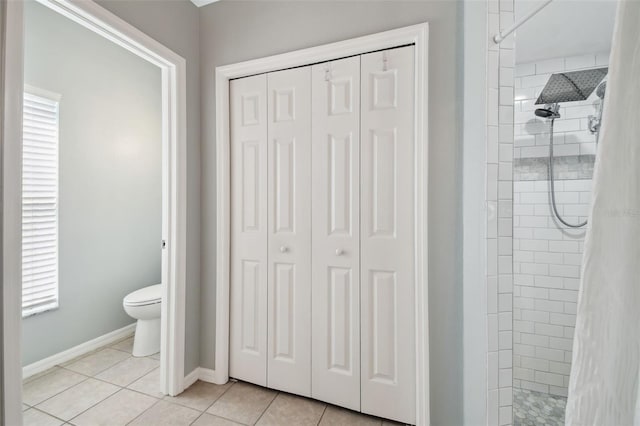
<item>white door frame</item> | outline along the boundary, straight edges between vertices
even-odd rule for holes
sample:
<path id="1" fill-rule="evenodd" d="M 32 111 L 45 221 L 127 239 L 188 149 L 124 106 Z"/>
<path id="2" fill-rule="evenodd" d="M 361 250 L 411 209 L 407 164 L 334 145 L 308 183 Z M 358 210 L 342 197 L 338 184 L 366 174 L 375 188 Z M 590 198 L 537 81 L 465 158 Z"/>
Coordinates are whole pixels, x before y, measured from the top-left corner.
<path id="1" fill-rule="evenodd" d="M 230 180 L 229 81 L 233 79 L 336 59 L 411 44 L 415 45 L 415 228 L 415 268 L 416 392 L 417 425 L 428 425 L 430 421 L 429 410 L 428 272 L 427 242 L 428 160 L 428 23 L 416 25 L 325 45 L 216 68 L 216 152 L 217 238 L 216 261 L 217 274 L 216 299 L 216 334 L 214 382 L 220 384 L 228 382 L 229 352 L 230 216 Z"/>
<path id="2" fill-rule="evenodd" d="M 159 67 L 161 71 L 162 111 L 162 223 L 162 239 L 167 243 L 162 255 L 162 281 L 164 285 L 161 326 L 161 392 L 174 396 L 184 390 L 185 314 L 186 258 L 186 63 L 184 59 L 130 24 L 90 0 L 36 0 L 40 3 Z M 20 280 L 21 208 L 21 148 L 22 130 L 23 54 L 24 39 L 23 28 L 24 0 L 7 1 L 5 29 L 7 45 L 4 58 L 6 71 L 4 78 L 5 96 L 4 120 L 5 124 L 3 169 L 4 185 L 3 204 L 10 207 L 4 211 L 4 296 L 3 301 L 4 325 L 4 363 L 5 379 L 4 398 L 15 397 L 21 388 L 20 342 L 20 312 L 21 284 Z M 21 405 L 12 400 L 6 410 L 21 410 Z M 5 419 L 11 418 L 16 419 L 15 414 L 6 412 Z M 12 420 L 9 424 L 18 424 Z"/>

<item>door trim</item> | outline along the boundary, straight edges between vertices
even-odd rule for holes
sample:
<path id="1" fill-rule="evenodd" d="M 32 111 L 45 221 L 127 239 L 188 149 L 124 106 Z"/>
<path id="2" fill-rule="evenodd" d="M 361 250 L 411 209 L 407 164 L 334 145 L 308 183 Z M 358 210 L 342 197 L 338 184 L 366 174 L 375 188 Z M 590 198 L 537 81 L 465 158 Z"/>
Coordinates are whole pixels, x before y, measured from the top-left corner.
<path id="1" fill-rule="evenodd" d="M 175 396 L 184 390 L 184 376 L 186 280 L 186 60 L 93 1 L 49 0 L 36 0 L 42 4 L 160 68 L 161 72 L 162 112 L 162 185 L 163 200 L 162 239 L 166 241 L 166 249 L 162 251 L 162 265 L 163 299 L 161 326 L 161 392 Z M 2 394 L 6 404 L 1 423 L 20 424 L 22 416 L 20 399 L 22 383 L 21 372 L 21 315 L 20 311 L 21 285 L 20 273 L 21 215 L 21 163 L 23 67 L 23 53 L 24 39 L 23 26 L 24 0 L 7 2 L 6 15 L 4 66 L 8 71 L 4 76 L 5 99 L 3 115 L 4 122 L 12 124 L 4 127 L 3 168 L 4 187 L 3 206 L 13 206 L 3 211 L 3 251 L 4 255 L 3 282 L 3 362 L 4 388 Z"/>
<path id="2" fill-rule="evenodd" d="M 17 1 L 9 1 L 0 5 L 3 9 L 2 36 L 2 82 L 2 140 L 0 144 L 1 175 L 0 180 L 0 191 L 2 198 L 0 204 L 2 247 L 0 254 L 2 314 L 2 345 L 1 386 L 2 406 L 0 424 L 7 425 L 22 425 L 22 376 L 20 343 L 21 339 L 21 222 L 21 162 L 22 156 L 21 143 L 14 143 L 22 140 L 23 62 L 23 4 Z"/>
<path id="3" fill-rule="evenodd" d="M 339 42 L 224 66 L 217 67 L 215 72 L 216 96 L 216 225 L 217 236 L 216 257 L 216 302 L 215 383 L 224 384 L 229 380 L 229 334 L 230 318 L 229 314 L 230 254 L 230 178 L 229 81 L 233 79 L 352 56 L 411 44 L 415 45 L 414 55 L 415 71 L 415 142 L 415 284 L 416 380 L 416 413 L 417 425 L 428 425 L 430 421 L 429 393 L 428 286 L 428 90 L 428 23 L 415 25 Z"/>

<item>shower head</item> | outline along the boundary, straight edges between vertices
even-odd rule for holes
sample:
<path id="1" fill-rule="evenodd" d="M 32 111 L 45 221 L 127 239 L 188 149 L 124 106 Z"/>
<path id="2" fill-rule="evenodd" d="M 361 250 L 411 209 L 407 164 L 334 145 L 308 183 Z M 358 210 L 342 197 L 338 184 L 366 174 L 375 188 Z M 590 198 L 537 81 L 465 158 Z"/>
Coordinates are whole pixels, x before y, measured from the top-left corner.
<path id="1" fill-rule="evenodd" d="M 534 111 L 534 114 L 539 117 L 544 118 L 560 118 L 560 114 L 545 108 L 539 108 Z"/>
<path id="2" fill-rule="evenodd" d="M 539 108 L 534 111 L 535 115 L 541 118 L 554 119 L 560 118 L 559 110 L 559 106 L 556 102 L 556 104 L 549 104 L 544 107 L 546 108 Z"/>
<path id="3" fill-rule="evenodd" d="M 538 98 L 535 104 L 548 104 L 586 100 L 596 88 L 608 72 L 608 67 L 552 74 Z"/>
<path id="4" fill-rule="evenodd" d="M 606 81 L 602 81 L 597 87 L 596 90 L 596 94 L 600 99 L 604 99 L 604 95 L 605 96 L 607 82 Z"/>

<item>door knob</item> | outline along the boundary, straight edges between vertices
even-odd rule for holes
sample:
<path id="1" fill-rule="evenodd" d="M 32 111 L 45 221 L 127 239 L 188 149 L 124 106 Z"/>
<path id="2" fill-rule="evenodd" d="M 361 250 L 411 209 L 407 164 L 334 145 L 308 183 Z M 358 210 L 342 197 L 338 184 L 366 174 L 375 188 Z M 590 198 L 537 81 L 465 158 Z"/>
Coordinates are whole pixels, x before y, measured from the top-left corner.
<path id="1" fill-rule="evenodd" d="M 288 250 L 286 246 L 281 246 L 280 248 L 280 252 L 283 253 L 287 252 Z"/>
<path id="2" fill-rule="evenodd" d="M 339 248 L 335 250 L 335 254 L 338 256 L 340 256 L 345 252 L 341 249 Z"/>

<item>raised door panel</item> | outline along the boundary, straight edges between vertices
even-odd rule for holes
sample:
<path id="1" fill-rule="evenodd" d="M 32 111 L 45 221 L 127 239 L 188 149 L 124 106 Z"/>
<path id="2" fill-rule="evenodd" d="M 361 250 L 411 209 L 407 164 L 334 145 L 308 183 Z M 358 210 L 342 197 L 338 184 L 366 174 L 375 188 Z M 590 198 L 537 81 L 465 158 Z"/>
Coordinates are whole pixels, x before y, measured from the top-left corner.
<path id="1" fill-rule="evenodd" d="M 362 412 L 411 424 L 415 424 L 415 412 L 414 225 L 414 75 L 413 46 L 362 55 L 361 135 L 361 280 L 362 361 L 361 372 Z"/>
<path id="2" fill-rule="evenodd" d="M 230 306 L 231 325 L 230 334 L 230 376 L 264 386 L 267 382 L 267 233 L 268 229 L 267 216 L 267 85 L 266 76 L 262 75 L 231 81 L 230 89 L 231 185 L 231 231 Z"/>
<path id="3" fill-rule="evenodd" d="M 268 339 L 267 386 L 273 388 L 305 396 L 311 396 L 311 151 L 311 66 L 270 73 L 267 77 L 268 97 L 268 222 L 269 267 L 268 276 Z"/>
<path id="4" fill-rule="evenodd" d="M 354 375 L 354 357 L 357 353 L 353 344 L 354 340 L 352 323 L 354 319 L 354 302 L 357 298 L 357 283 L 353 283 L 353 268 L 337 267 L 330 267 L 328 275 L 328 325 L 327 346 L 329 359 L 327 364 L 328 370 L 334 373 L 349 375 Z"/>
<path id="5" fill-rule="evenodd" d="M 359 298 L 360 279 L 359 260 L 359 242 L 360 152 L 360 57 L 353 57 L 313 66 L 312 73 L 312 204 L 312 298 L 313 302 L 312 311 L 312 397 L 356 410 L 360 410 L 360 321 Z"/>

